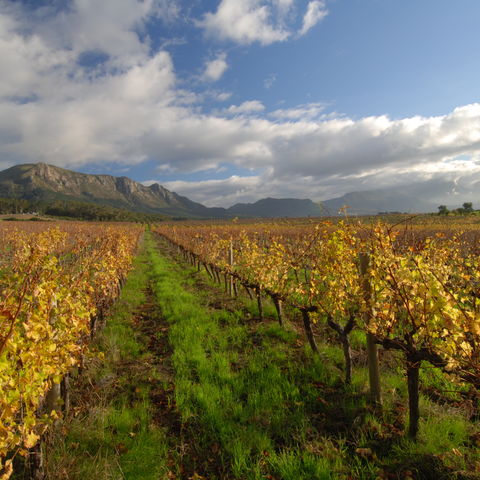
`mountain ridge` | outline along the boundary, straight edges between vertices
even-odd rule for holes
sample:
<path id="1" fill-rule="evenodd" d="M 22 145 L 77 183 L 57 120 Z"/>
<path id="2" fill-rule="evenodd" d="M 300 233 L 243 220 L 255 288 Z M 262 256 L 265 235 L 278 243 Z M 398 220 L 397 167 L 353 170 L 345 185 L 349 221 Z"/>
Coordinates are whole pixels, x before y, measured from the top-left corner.
<path id="1" fill-rule="evenodd" d="M 166 189 L 157 183 L 148 187 L 125 176 L 119 177 L 108 175 L 94 175 L 77 172 L 42 163 L 17 165 L 0 172 L 0 197 L 45 201 L 66 200 L 83 201 L 148 213 L 157 213 L 175 215 L 192 215 L 197 216 L 208 215 L 210 209 Z"/>
<path id="2" fill-rule="evenodd" d="M 136 212 L 150 213 L 189 218 L 225 218 L 237 216 L 242 217 L 303 217 L 330 216 L 337 215 L 340 209 L 346 205 L 350 207 L 347 213 L 357 215 L 373 214 L 383 211 L 399 211 L 406 212 L 433 211 L 436 207 L 402 192 L 380 190 L 360 192 L 352 192 L 342 196 L 320 202 L 314 202 L 309 199 L 283 198 L 264 198 L 252 203 L 238 203 L 228 208 L 218 207 L 207 207 L 169 190 L 157 183 L 146 186 L 125 176 L 117 177 L 105 174 L 95 175 L 77 172 L 44 163 L 16 165 L 0 172 L 0 197 L 49 202 L 56 201 L 79 201 L 125 209 Z"/>

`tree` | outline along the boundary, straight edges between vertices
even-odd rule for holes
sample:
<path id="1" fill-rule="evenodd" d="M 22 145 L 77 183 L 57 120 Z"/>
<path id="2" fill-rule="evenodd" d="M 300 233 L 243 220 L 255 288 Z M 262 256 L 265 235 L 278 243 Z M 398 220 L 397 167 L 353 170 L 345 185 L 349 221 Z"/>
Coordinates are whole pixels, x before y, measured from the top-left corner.
<path id="1" fill-rule="evenodd" d="M 462 204 L 464 213 L 472 213 L 473 211 L 473 209 L 472 202 L 466 202 Z"/>
<path id="2" fill-rule="evenodd" d="M 448 208 L 444 205 L 440 205 L 438 208 L 438 214 L 441 215 L 447 215 L 449 212 Z"/>

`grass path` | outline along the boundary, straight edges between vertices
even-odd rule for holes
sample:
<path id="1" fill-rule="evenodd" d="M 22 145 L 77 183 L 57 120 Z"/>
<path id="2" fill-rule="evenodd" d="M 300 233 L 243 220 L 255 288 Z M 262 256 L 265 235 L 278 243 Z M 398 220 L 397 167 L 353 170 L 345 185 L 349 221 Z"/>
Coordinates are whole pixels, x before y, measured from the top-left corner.
<path id="1" fill-rule="evenodd" d="M 202 465 L 208 479 L 221 478 L 258 479 L 263 478 L 305 479 L 336 478 L 341 455 L 337 447 L 320 439 L 316 440 L 331 451 L 331 456 L 318 461 L 313 452 L 299 450 L 305 436 L 305 401 L 308 396 L 298 385 L 299 374 L 304 375 L 305 385 L 310 387 L 314 378 L 321 378 L 328 374 L 320 361 L 310 363 L 310 368 L 300 372 L 292 353 L 296 335 L 281 329 L 274 323 L 259 324 L 246 320 L 244 312 L 209 308 L 208 290 L 203 297 L 194 286 L 196 273 L 168 260 L 154 252 L 152 259 L 154 278 L 154 293 L 161 302 L 162 315 L 170 324 L 169 338 L 174 351 L 172 359 L 176 377 L 175 400 L 183 420 L 199 451 L 210 451 L 210 465 Z"/>
<path id="2" fill-rule="evenodd" d="M 134 267 L 105 327 L 96 340 L 92 356 L 88 359 L 86 370 L 75 379 L 72 402 L 75 406 L 73 415 L 50 440 L 54 448 L 48 449 L 47 474 L 50 479 L 124 479 L 143 480 L 165 478 L 168 473 L 168 455 L 171 438 L 165 425 L 157 420 L 178 418 L 176 414 L 172 415 L 166 399 L 172 384 L 172 376 L 168 361 L 170 353 L 163 342 L 157 341 L 152 332 L 162 328 L 159 313 L 150 291 L 149 258 L 144 249 L 136 259 Z"/>

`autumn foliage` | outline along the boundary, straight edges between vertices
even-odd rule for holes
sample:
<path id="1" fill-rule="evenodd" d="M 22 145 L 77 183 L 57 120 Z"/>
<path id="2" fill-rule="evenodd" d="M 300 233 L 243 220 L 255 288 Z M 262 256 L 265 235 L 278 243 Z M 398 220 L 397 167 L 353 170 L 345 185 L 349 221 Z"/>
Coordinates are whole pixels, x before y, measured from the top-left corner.
<path id="1" fill-rule="evenodd" d="M 302 311 L 307 336 L 314 351 L 316 347 L 309 322 L 323 322 L 336 331 L 344 347 L 346 367 L 346 383 L 350 381 L 351 370 L 350 348 L 348 336 L 352 329 L 359 328 L 369 334 L 378 345 L 403 352 L 409 385 L 411 422 L 410 435 L 415 438 L 418 427 L 415 410 L 418 410 L 418 372 L 421 362 L 426 361 L 460 380 L 465 381 L 480 389 L 480 324 L 479 309 L 480 287 L 480 263 L 474 233 L 470 228 L 467 234 L 450 230 L 446 234 L 418 229 L 396 229 L 381 223 L 370 227 L 344 222 L 334 225 L 327 222 L 315 225 L 292 227 L 278 224 L 221 226 L 213 225 L 158 226 L 157 231 L 188 254 L 199 266 L 204 265 L 207 271 L 232 277 L 240 283 Z M 361 255 L 368 256 L 368 270 L 361 275 L 359 261 Z"/>
<path id="2" fill-rule="evenodd" d="M 42 408 L 47 394 L 54 384 L 58 384 L 64 375 L 77 365 L 85 351 L 97 317 L 118 294 L 120 282 L 128 272 L 141 228 L 121 225 L 110 226 L 63 223 L 51 228 L 40 226 L 19 228 L 17 224 L 4 223 L 0 230 L 0 467 L 0 479 L 8 479 L 12 472 L 12 459 L 17 455 L 25 455 L 38 441 L 50 423 L 59 413 L 54 410 L 47 412 Z"/>

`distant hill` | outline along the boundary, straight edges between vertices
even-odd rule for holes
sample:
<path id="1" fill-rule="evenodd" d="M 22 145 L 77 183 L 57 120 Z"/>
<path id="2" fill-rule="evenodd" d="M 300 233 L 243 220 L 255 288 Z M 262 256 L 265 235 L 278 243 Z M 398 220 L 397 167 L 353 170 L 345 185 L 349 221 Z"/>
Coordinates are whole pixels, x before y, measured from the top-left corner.
<path id="1" fill-rule="evenodd" d="M 408 213 L 433 212 L 437 210 L 437 205 L 433 203 L 425 201 L 396 189 L 390 189 L 388 190 L 381 190 L 357 192 L 348 193 L 340 197 L 321 202 L 323 215 L 336 215 L 343 206 L 348 206 L 347 213 L 351 215 L 367 215 L 376 214 L 380 212 L 401 212 Z"/>
<path id="2" fill-rule="evenodd" d="M 236 204 L 228 209 L 228 213 L 246 217 L 301 217 L 336 216 L 343 207 L 347 206 L 347 215 L 374 215 L 381 212 L 400 212 L 405 213 L 432 212 L 437 210 L 436 205 L 422 200 L 397 190 L 378 190 L 376 191 L 353 192 L 339 197 L 316 203 L 308 199 L 283 199 L 265 198 L 254 203 L 242 204 Z"/>
<path id="3" fill-rule="evenodd" d="M 265 218 L 280 217 L 298 217 L 321 216 L 322 212 L 319 204 L 315 203 L 311 200 L 307 199 L 283 199 L 265 198 L 253 203 L 242 203 L 234 205 L 228 209 L 228 213 L 238 216 L 249 217 L 261 217 Z"/>
<path id="4" fill-rule="evenodd" d="M 270 217 L 313 217 L 331 215 L 337 215 L 340 209 L 345 205 L 349 206 L 348 213 L 352 215 L 362 215 L 396 211 L 403 212 L 417 212 L 436 211 L 436 205 L 421 200 L 398 190 L 382 190 L 350 193 L 340 197 L 316 203 L 308 199 L 282 199 L 266 198 L 253 203 L 240 203 L 228 208 L 210 208 L 168 190 L 157 183 L 147 186 L 125 177 L 116 177 L 109 175 L 93 175 L 75 172 L 43 163 L 18 165 L 0 172 L 0 198 L 19 199 L 41 202 L 56 202 L 60 201 L 89 203 L 137 212 L 187 218 Z"/>

